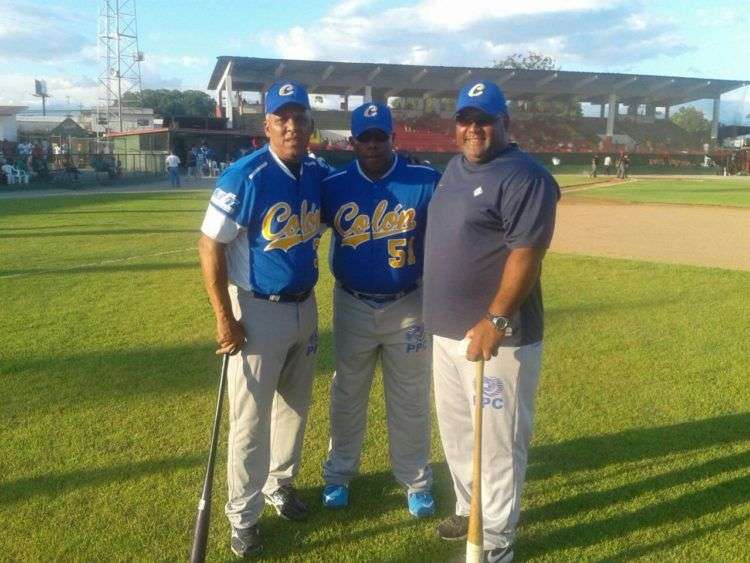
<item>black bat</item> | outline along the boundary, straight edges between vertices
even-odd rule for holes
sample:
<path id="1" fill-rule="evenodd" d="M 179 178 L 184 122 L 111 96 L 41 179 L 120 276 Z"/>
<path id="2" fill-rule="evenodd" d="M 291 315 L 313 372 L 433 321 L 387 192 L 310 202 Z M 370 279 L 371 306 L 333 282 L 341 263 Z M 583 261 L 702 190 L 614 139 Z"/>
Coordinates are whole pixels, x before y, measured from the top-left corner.
<path id="1" fill-rule="evenodd" d="M 205 558 L 209 528 L 214 467 L 221 419 L 224 391 L 226 384 L 229 354 L 223 354 L 219 388 L 208 460 L 201 498 L 198 505 L 191 555 L 190 559 L 191 563 L 203 563 Z"/>

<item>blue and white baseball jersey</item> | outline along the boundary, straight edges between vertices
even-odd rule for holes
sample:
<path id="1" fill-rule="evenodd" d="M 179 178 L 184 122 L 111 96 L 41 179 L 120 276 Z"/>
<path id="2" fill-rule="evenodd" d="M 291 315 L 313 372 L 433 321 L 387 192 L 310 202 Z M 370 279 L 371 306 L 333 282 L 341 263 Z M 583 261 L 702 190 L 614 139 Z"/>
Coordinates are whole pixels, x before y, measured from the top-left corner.
<path id="1" fill-rule="evenodd" d="M 332 270 L 337 280 L 348 288 L 365 293 L 383 294 L 396 293 L 409 287 L 422 278 L 424 240 L 428 205 L 440 176 L 437 171 L 427 166 L 409 164 L 396 154 L 392 166 L 379 181 L 369 180 L 355 160 L 346 168 L 329 176 L 323 181 L 322 196 L 322 220 L 333 229 L 332 250 Z"/>
<path id="2" fill-rule="evenodd" d="M 298 180 L 267 145 L 261 149 L 237 161 L 220 176 L 208 207 L 201 230 L 205 235 L 227 245 L 226 252 L 229 280 L 238 287 L 271 295 L 299 293 L 312 289 L 318 279 L 317 256 L 320 221 L 320 191 L 322 179 L 332 170 L 317 160 L 305 157 L 302 162 Z"/>

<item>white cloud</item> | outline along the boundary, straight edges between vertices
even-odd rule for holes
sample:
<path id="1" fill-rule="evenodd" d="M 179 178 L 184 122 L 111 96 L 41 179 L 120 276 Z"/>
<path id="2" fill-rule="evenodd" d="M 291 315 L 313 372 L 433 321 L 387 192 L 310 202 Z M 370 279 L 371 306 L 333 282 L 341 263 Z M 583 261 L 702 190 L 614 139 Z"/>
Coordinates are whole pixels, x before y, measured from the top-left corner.
<path id="1" fill-rule="evenodd" d="M 178 56 L 155 53 L 146 53 L 144 62 L 141 66 L 166 71 L 179 68 L 188 69 L 208 69 L 204 72 L 209 73 L 215 60 L 208 57 L 194 56 Z"/>
<path id="2" fill-rule="evenodd" d="M 672 21 L 654 17 L 648 13 L 648 4 L 642 0 L 613 0 L 605 4 L 599 0 L 570 0 L 565 3 L 549 0 L 531 0 L 512 4 L 495 0 L 422 0 L 414 4 L 385 8 L 378 3 L 347 0 L 336 5 L 319 19 L 305 26 L 295 26 L 282 35 L 262 36 L 260 40 L 280 57 L 310 60 L 379 61 L 406 64 L 422 64 L 484 66 L 513 53 L 533 49 L 552 57 L 562 66 L 587 64 L 607 68 L 618 67 L 663 55 L 673 56 L 691 49 L 675 32 L 676 26 Z"/>
<path id="3" fill-rule="evenodd" d="M 36 3 L 17 1 L 12 3 L 6 2 L 0 3 L 0 60 L 20 60 L 40 61 L 54 57 L 57 61 L 80 57 L 82 51 L 95 45 L 96 20 L 92 18 L 86 19 L 69 11 Z"/>
<path id="4" fill-rule="evenodd" d="M 51 98 L 48 104 L 67 104 L 69 99 L 71 105 L 83 104 L 85 106 L 95 105 L 97 100 L 97 82 L 85 76 L 69 78 L 56 76 L 47 78 L 47 85 Z M 33 107 L 41 105 L 40 99 L 32 96 L 35 75 L 19 73 L 0 73 L 0 105 L 25 105 Z"/>
<path id="5" fill-rule="evenodd" d="M 496 19 L 505 19 L 517 16 L 523 16 L 562 12 L 589 11 L 601 9 L 604 3 L 599 0 L 567 0 L 564 4 L 556 0 L 530 0 L 515 3 L 492 0 L 463 0 L 459 2 L 452 0 L 425 0 L 411 9 L 413 15 L 432 25 L 438 30 L 458 30 L 467 28 L 476 23 Z M 610 5 L 619 3 L 619 1 L 613 1 Z"/>
<path id="6" fill-rule="evenodd" d="M 303 28 L 299 26 L 294 26 L 286 34 L 277 38 L 274 46 L 282 58 L 309 60 L 316 58 L 316 54 L 314 34 L 309 33 Z"/>

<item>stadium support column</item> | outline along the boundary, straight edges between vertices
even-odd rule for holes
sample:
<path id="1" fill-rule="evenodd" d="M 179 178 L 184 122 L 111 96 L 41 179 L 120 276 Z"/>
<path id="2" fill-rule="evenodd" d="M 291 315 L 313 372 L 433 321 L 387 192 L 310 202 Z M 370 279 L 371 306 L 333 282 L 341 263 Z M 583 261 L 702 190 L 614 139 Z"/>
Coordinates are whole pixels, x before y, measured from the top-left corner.
<path id="1" fill-rule="evenodd" d="M 388 90 L 381 88 L 375 88 L 369 85 L 365 87 L 365 92 L 364 96 L 363 103 L 387 103 L 387 94 Z"/>
<path id="2" fill-rule="evenodd" d="M 227 120 L 227 128 L 230 129 L 234 128 L 233 121 L 233 99 L 232 101 L 233 94 L 232 79 L 231 72 L 227 72 L 226 78 L 224 86 L 225 94 L 225 113 Z"/>
<path id="3" fill-rule="evenodd" d="M 226 116 L 229 120 L 227 124 L 229 129 L 233 127 L 232 104 L 232 79 L 231 77 L 232 63 L 230 60 L 225 68 L 224 72 L 216 88 L 217 94 L 217 108 L 221 108 L 223 102 L 226 112 Z M 222 101 L 222 91 L 224 91 L 225 99 Z"/>
<path id="4" fill-rule="evenodd" d="M 717 145 L 718 143 L 718 137 L 720 114 L 720 100 L 721 102 L 720 94 L 713 99 L 713 112 L 711 126 L 711 140 L 712 144 Z"/>
<path id="5" fill-rule="evenodd" d="M 372 102 L 376 103 L 387 104 L 387 100 L 388 98 L 387 94 L 389 89 L 379 88 L 373 88 L 372 93 Z"/>
<path id="6" fill-rule="evenodd" d="M 607 123 L 606 136 L 611 138 L 614 134 L 614 128 L 616 116 L 618 112 L 617 94 L 610 94 L 608 102 L 608 110 Z"/>

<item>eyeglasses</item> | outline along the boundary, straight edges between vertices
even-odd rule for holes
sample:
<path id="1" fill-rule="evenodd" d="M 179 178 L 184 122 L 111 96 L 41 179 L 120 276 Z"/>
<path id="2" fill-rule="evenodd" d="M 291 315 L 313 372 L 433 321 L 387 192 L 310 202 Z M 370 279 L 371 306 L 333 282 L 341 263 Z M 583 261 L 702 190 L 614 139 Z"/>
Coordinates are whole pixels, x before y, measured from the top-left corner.
<path id="1" fill-rule="evenodd" d="M 486 113 L 479 113 L 461 114 L 459 113 L 456 117 L 456 122 L 463 126 L 467 126 L 474 124 L 481 127 L 491 125 L 497 122 L 499 118 Z"/>
<path id="2" fill-rule="evenodd" d="M 356 140 L 361 143 L 367 143 L 372 142 L 383 143 L 387 141 L 390 137 L 388 134 L 378 129 L 369 129 L 358 136 Z"/>

